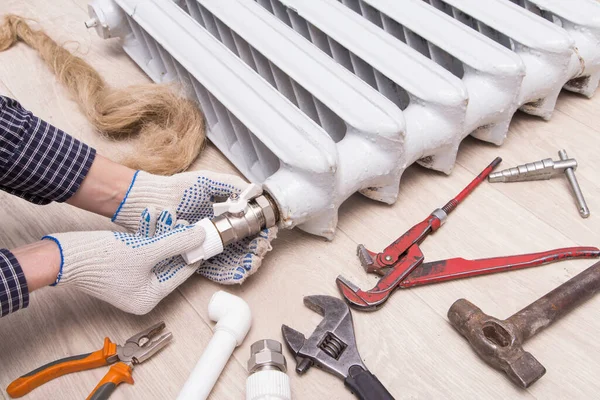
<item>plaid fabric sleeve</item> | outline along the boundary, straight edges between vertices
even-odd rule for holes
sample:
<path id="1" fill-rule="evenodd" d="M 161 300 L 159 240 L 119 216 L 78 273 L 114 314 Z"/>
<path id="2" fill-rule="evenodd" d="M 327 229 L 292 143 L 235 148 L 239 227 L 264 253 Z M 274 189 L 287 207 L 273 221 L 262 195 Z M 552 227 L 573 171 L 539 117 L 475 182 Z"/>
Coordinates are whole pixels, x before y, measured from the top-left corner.
<path id="1" fill-rule="evenodd" d="M 37 204 L 46 204 L 53 201 L 62 202 L 66 201 L 76 192 L 87 173 L 95 157 L 95 150 L 57 128 L 47 123 L 26 110 L 15 100 L 0 95 L 0 189 Z"/>
<path id="2" fill-rule="evenodd" d="M 12 253 L 6 249 L 0 249 L 0 318 L 8 314 L 27 307 L 29 302 L 29 296 L 27 283 L 20 265 Z"/>

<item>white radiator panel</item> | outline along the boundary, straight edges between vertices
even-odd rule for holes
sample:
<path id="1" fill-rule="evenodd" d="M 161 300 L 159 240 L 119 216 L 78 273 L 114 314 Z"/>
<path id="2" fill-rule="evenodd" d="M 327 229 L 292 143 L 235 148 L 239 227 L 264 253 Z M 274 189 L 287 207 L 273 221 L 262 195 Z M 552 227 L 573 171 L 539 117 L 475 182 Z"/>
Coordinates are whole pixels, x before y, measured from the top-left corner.
<path id="1" fill-rule="evenodd" d="M 335 0 L 255 0 L 327 54 L 387 97 L 403 110 L 406 122 L 405 153 L 402 170 L 417 160 L 423 166 L 449 173 L 454 165 L 459 144 L 465 135 L 465 124 L 468 96 L 464 84 L 454 75 L 410 47 L 399 41 Z"/>
<path id="2" fill-rule="evenodd" d="M 336 144 L 338 159 L 333 205 L 299 227 L 307 232 L 331 238 L 337 225 L 337 209 L 348 197 L 357 191 L 361 191 L 370 198 L 389 203 L 396 202 L 401 172 L 400 166 L 405 164 L 404 139 L 404 118 L 400 109 L 390 101 L 337 63 L 259 5 L 250 0 L 189 0 L 179 3 L 181 7 L 254 70 L 325 130 Z"/>
<path id="3" fill-rule="evenodd" d="M 579 76 L 582 71 L 582 63 L 576 51 L 574 41 L 565 30 L 535 15 L 507 0 L 423 0 L 452 16 L 458 20 L 517 53 L 527 67 L 519 102 L 524 105 L 520 108 L 527 113 L 549 119 L 551 116 L 561 89 L 568 81 Z"/>
<path id="4" fill-rule="evenodd" d="M 525 68 L 521 60 L 516 54 L 420 0 L 338 0 L 403 42 L 409 45 L 462 79 L 468 91 L 469 100 L 463 137 L 471 134 L 480 139 L 500 145 L 505 139 L 512 116 L 520 106 L 518 100 L 525 72 Z"/>
<path id="5" fill-rule="evenodd" d="M 117 0 L 117 4 L 126 12 L 110 18 L 117 23 L 111 30 L 122 35 L 124 49 L 155 82 L 179 81 L 189 97 L 199 102 L 206 116 L 209 138 L 235 165 L 250 180 L 264 184 L 277 200 L 282 212 L 284 224 L 290 227 L 310 220 L 334 203 L 335 177 L 338 163 L 335 144 L 321 128 L 247 66 L 175 4 L 169 0 Z"/>
<path id="6" fill-rule="evenodd" d="M 596 0 L 510 0 L 515 3 L 538 15 L 551 21 L 564 28 L 575 41 L 578 53 L 582 60 L 584 67 L 579 76 L 568 82 L 564 87 L 568 90 L 592 97 L 598 87 L 600 79 L 600 3 Z"/>

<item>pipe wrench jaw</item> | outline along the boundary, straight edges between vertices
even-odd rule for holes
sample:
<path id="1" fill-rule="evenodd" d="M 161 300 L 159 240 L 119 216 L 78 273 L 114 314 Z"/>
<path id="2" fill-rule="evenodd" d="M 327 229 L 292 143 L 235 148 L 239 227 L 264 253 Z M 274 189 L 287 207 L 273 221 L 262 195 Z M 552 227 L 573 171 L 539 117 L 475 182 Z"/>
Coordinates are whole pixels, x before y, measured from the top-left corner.
<path id="1" fill-rule="evenodd" d="M 336 279 L 336 283 L 342 295 L 351 306 L 362 311 L 374 311 L 376 310 L 387 301 L 392 291 L 385 292 L 379 291 L 376 299 L 372 291 L 365 292 L 352 282 L 340 275 Z"/>
<path id="2" fill-rule="evenodd" d="M 357 248 L 357 255 L 362 266 L 367 273 L 376 273 L 381 274 L 383 269 L 387 266 L 381 265 L 378 261 L 378 254 L 370 251 L 362 244 L 359 244 Z"/>
<path id="3" fill-rule="evenodd" d="M 391 295 L 413 271 L 423 263 L 424 256 L 417 244 L 411 246 L 403 257 L 399 261 L 389 268 L 385 269 L 386 273 L 378 282 L 376 286 L 367 291 L 362 290 L 356 285 L 341 276 L 337 276 L 336 283 L 338 288 L 348 303 L 353 307 L 362 311 L 375 311 L 385 303 Z"/>

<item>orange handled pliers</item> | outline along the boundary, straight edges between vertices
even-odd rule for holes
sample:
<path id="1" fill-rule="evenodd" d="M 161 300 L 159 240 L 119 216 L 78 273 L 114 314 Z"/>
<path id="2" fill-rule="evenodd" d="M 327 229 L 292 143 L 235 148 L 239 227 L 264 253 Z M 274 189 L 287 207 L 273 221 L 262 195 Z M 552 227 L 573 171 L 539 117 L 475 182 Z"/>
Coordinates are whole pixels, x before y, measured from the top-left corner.
<path id="1" fill-rule="evenodd" d="M 103 400 L 108 398 L 120 383 L 126 382 L 133 385 L 132 370 L 134 366 L 145 361 L 154 355 L 172 340 L 172 332 L 162 332 L 166 326 L 163 321 L 127 339 L 123 346 L 113 343 L 108 337 L 104 339 L 104 345 L 102 349 L 94 352 L 65 358 L 49 363 L 26 374 L 13 381 L 7 388 L 7 393 L 14 398 L 20 397 L 51 380 L 70 373 L 96 368 L 114 363 L 86 400 Z"/>

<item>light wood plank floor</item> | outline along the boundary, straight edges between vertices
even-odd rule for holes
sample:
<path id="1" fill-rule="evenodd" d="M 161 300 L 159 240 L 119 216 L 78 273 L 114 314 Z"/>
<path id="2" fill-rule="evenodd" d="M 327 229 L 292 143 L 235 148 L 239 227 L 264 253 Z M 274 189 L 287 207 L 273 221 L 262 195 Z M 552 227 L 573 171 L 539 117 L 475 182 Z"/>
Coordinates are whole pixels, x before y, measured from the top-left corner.
<path id="1" fill-rule="evenodd" d="M 261 338 L 281 339 L 280 324 L 287 323 L 309 334 L 321 318 L 304 307 L 301 297 L 312 294 L 338 295 L 334 280 L 339 273 L 366 288 L 377 280 L 364 274 L 354 254 L 357 243 L 378 251 L 457 193 L 475 174 L 499 154 L 504 158 L 503 168 L 548 157 L 557 158 L 557 149 L 564 148 L 581 163 L 577 175 L 593 214 L 587 221 L 579 217 L 566 179 L 518 184 L 484 184 L 451 216 L 445 226 L 422 245 L 427 260 L 455 257 L 476 258 L 523 253 L 576 245 L 599 245 L 600 183 L 598 178 L 600 141 L 600 95 L 591 100 L 563 92 L 551 123 L 521 114 L 515 117 L 508 140 L 501 148 L 466 139 L 451 177 L 412 166 L 403 179 L 400 200 L 393 206 L 380 205 L 356 194 L 342 206 L 338 233 L 332 243 L 296 230 L 283 232 L 261 270 L 244 285 L 226 289 L 246 299 L 254 312 L 254 323 L 246 342 L 236 350 L 212 394 L 212 399 L 242 399 L 250 344 Z M 516 388 L 503 375 L 484 364 L 449 324 L 445 315 L 452 302 L 464 296 L 492 315 L 505 318 L 592 264 L 588 261 L 572 261 L 523 271 L 452 282 L 397 292 L 383 309 L 375 313 L 354 313 L 358 346 L 364 361 L 397 398 L 424 399 L 584 399 L 600 397 L 600 347 L 599 296 L 527 343 L 526 348 L 547 367 L 547 375 L 527 391 Z M 212 335 L 206 308 L 209 297 L 221 287 L 195 275 L 146 317 L 127 315 L 102 302 L 69 290 L 50 288 L 32 294 L 30 308 L 0 320 L 0 398 L 11 380 L 49 360 L 99 349 L 105 335 L 119 341 L 162 319 L 174 334 L 175 342 L 133 373 L 137 384 L 121 386 L 113 399 L 170 399 L 176 396 Z M 0 54 L 0 93 L 15 98 L 44 119 L 96 147 L 100 153 L 116 158 L 128 150 L 127 144 L 111 142 L 97 136 L 60 85 L 32 50 L 21 44 Z M 3 0 L 0 4 L 0 15 L 10 12 L 36 18 L 47 32 L 96 67 L 111 85 L 121 86 L 148 81 L 115 41 L 104 41 L 84 28 L 87 0 Z M 53 232 L 115 229 L 108 220 L 62 205 L 36 206 L 0 193 L 0 246 L 9 248 L 29 243 Z M 301 378 L 290 368 L 291 381 L 295 399 L 353 399 L 336 377 L 314 369 Z M 32 392 L 26 399 L 83 399 L 105 373 L 105 368 L 57 379 Z M 194 167 L 236 173 L 227 160 L 210 145 Z M 291 367 L 295 362 L 286 352 Z"/>

